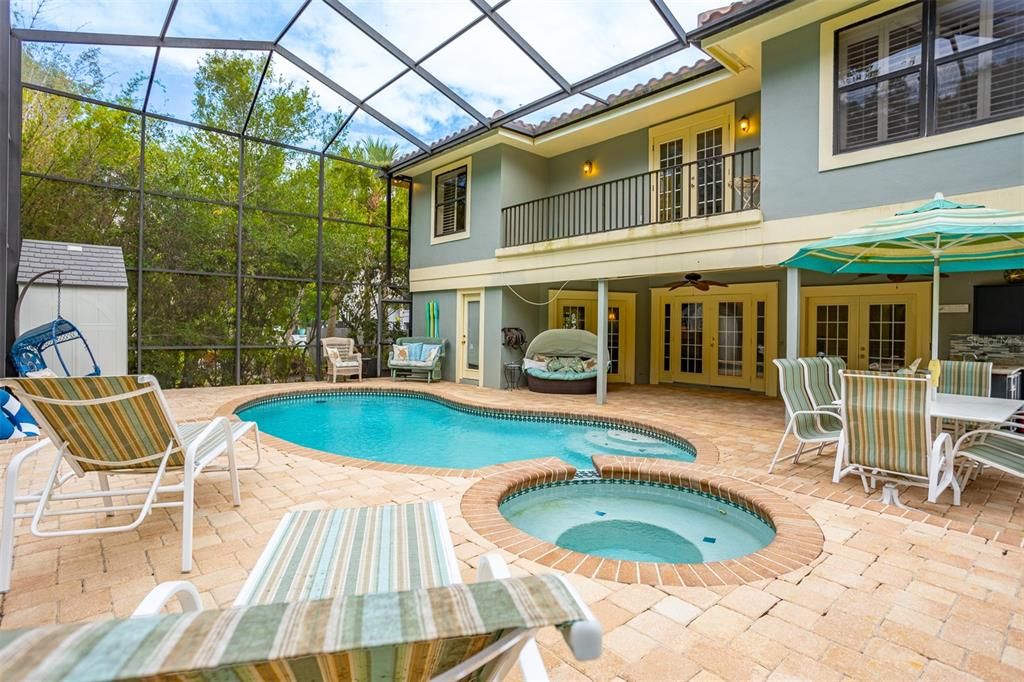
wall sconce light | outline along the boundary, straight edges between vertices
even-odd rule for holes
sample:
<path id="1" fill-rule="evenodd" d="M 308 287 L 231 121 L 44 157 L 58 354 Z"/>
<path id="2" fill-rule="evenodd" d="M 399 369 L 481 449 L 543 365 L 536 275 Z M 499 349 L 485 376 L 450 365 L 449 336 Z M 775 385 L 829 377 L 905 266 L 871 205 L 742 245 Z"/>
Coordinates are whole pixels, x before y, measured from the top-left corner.
<path id="1" fill-rule="evenodd" d="M 583 174 L 588 175 L 592 174 L 593 170 L 593 164 L 591 160 L 586 160 L 583 164 Z"/>
<path id="2" fill-rule="evenodd" d="M 738 121 L 740 133 L 744 133 L 748 132 L 750 126 L 750 122 L 747 116 L 743 115 Z"/>

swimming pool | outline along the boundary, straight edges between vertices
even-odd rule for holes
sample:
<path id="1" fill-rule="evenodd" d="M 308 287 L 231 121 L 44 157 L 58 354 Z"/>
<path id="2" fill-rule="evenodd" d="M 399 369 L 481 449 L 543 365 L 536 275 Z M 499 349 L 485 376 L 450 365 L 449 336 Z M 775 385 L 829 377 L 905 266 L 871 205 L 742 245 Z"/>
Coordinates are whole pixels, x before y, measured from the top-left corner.
<path id="1" fill-rule="evenodd" d="M 593 469 L 590 457 L 597 454 L 628 455 L 694 461 L 696 452 L 689 443 L 614 423 L 593 420 L 549 418 L 464 407 L 430 397 L 393 392 L 339 391 L 331 393 L 272 399 L 243 408 L 238 413 L 241 418 L 257 422 L 262 431 L 297 444 L 327 452 L 381 462 L 447 468 L 469 469 L 518 460 L 555 456 L 579 469 Z"/>
<path id="2" fill-rule="evenodd" d="M 564 548 L 605 558 L 646 562 L 703 563 L 737 558 L 757 551 L 772 542 L 776 531 L 760 517 L 742 507 L 716 496 L 685 488 L 643 481 L 611 479 L 578 479 L 534 487 L 514 493 L 502 501 L 498 509 L 512 525 L 533 536 Z"/>

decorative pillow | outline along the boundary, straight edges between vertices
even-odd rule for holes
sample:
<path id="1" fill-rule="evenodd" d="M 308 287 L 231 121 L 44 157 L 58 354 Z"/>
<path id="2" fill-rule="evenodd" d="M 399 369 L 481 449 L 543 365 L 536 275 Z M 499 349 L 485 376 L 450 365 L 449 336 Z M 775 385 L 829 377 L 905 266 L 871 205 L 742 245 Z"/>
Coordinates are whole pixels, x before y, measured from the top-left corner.
<path id="1" fill-rule="evenodd" d="M 573 357 L 555 357 L 548 361 L 546 368 L 549 371 L 584 372 L 583 363 L 579 358 Z"/>
<path id="2" fill-rule="evenodd" d="M 394 345 L 392 350 L 393 354 L 393 360 L 401 362 L 406 362 L 410 360 L 409 347 L 402 345 Z"/>
<path id="3" fill-rule="evenodd" d="M 538 369 L 542 370 L 546 369 L 546 361 L 542 361 L 537 359 L 524 358 L 523 363 L 523 370 L 532 369 Z"/>
<path id="4" fill-rule="evenodd" d="M 432 364 L 440 352 L 440 346 L 435 344 L 423 344 L 422 349 L 421 360 L 427 363 Z"/>
<path id="5" fill-rule="evenodd" d="M 583 371 L 591 371 L 597 368 L 597 362 L 596 358 L 587 358 L 582 361 Z"/>
<path id="6" fill-rule="evenodd" d="M 417 361 L 422 360 L 423 343 L 409 343 L 404 345 L 408 350 L 408 359 L 412 361 Z"/>

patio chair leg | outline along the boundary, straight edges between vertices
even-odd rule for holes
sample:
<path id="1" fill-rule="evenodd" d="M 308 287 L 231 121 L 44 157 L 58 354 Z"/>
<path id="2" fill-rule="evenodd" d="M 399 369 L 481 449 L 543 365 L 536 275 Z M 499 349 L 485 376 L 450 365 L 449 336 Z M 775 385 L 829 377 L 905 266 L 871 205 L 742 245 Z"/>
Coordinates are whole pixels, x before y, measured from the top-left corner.
<path id="1" fill-rule="evenodd" d="M 518 657 L 519 666 L 524 680 L 548 680 L 547 673 L 537 645 L 535 639 L 531 638 L 523 644 Z M 478 581 L 500 580 L 511 577 L 507 564 L 499 554 L 491 553 L 480 557 L 477 573 Z"/>
<path id="2" fill-rule="evenodd" d="M 230 431 L 230 426 L 228 426 L 227 456 L 228 460 L 229 476 L 231 487 L 233 505 L 237 507 L 241 505 L 240 488 L 235 449 L 235 443 Z"/>
<path id="3" fill-rule="evenodd" d="M 192 550 L 194 515 L 194 481 L 193 472 L 187 470 L 184 474 L 183 506 L 182 527 L 182 544 L 181 571 L 186 574 L 192 570 Z"/>
<path id="4" fill-rule="evenodd" d="M 787 425 L 786 429 L 781 439 L 771 462 L 768 468 L 768 473 L 771 474 L 779 459 L 780 454 L 785 444 L 787 438 L 792 428 L 793 420 L 791 419 Z M 789 459 L 788 455 L 787 457 L 782 459 Z"/>
<path id="5" fill-rule="evenodd" d="M 106 491 L 110 491 L 109 480 L 109 476 L 105 473 L 97 473 L 101 490 Z M 104 505 L 108 507 L 113 507 L 113 502 L 112 497 L 103 497 Z M 106 513 L 107 518 L 115 515 L 111 510 Z"/>

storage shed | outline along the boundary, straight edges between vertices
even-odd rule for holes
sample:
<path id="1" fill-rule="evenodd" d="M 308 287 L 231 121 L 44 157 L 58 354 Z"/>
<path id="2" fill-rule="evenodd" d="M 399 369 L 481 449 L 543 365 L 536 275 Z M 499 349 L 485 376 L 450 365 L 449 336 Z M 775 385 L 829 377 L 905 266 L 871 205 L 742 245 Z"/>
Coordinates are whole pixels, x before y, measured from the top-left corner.
<path id="1" fill-rule="evenodd" d="M 18 275 L 19 292 L 33 276 L 46 270 L 61 269 L 61 315 L 77 326 L 88 342 L 104 375 L 127 374 L 128 335 L 127 330 L 127 298 L 128 280 L 122 250 L 118 247 L 33 240 L 22 241 Z M 57 274 L 48 274 L 33 283 L 21 305 L 18 320 L 18 331 L 22 332 L 51 321 L 57 316 Z M 88 374 L 93 369 L 87 354 L 77 345 L 73 348 L 63 347 L 62 351 L 72 375 Z M 47 364 L 61 374 L 51 348 L 44 355 Z"/>

